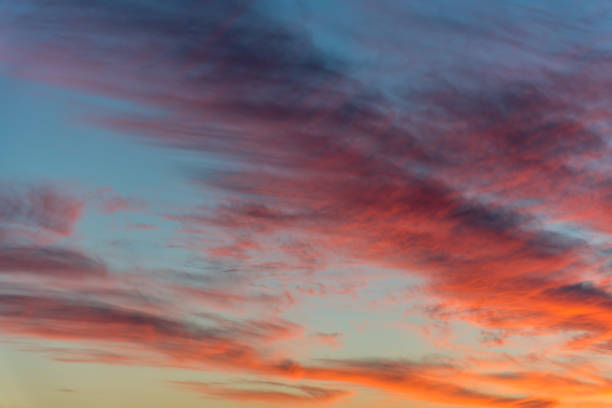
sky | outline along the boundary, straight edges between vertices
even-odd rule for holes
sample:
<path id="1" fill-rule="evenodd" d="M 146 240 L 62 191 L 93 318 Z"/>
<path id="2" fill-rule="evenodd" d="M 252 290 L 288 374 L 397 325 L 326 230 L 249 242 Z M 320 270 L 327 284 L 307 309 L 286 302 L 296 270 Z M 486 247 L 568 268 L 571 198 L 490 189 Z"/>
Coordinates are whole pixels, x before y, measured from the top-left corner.
<path id="1" fill-rule="evenodd" d="M 0 408 L 325 407 L 360 408 L 602 408 L 612 406 L 612 125 L 612 5 L 609 1 L 521 0 L 294 0 L 0 0 Z"/>

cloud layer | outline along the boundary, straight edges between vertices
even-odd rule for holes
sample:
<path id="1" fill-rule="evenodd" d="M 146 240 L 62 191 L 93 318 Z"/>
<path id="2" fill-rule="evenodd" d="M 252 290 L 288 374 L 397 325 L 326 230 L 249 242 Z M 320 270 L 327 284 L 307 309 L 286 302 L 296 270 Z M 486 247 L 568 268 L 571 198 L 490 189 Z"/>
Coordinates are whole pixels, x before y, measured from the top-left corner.
<path id="1" fill-rule="evenodd" d="M 611 58 L 603 40 L 611 29 L 597 17 L 609 11 L 604 3 L 574 21 L 564 8 L 504 3 L 497 8 L 467 1 L 466 8 L 478 10 L 480 21 L 454 6 L 444 13 L 417 2 L 411 5 L 357 3 L 358 15 L 371 25 L 352 24 L 344 33 L 346 56 L 273 8 L 246 2 L 41 1 L 30 0 L 20 5 L 10 1 L 2 21 L 2 66 L 6 73 L 132 104 L 139 109 L 101 108 L 80 119 L 169 153 L 184 152 L 195 158 L 183 167 L 183 175 L 203 196 L 201 202 L 184 203 L 157 216 L 177 227 L 167 246 L 198 255 L 208 270 L 124 270 L 61 239 L 71 236 L 86 202 L 52 186 L 1 185 L 0 197 L 0 273 L 10 284 L 0 290 L 0 329 L 11 337 L 67 342 L 67 349 L 40 348 L 61 361 L 89 361 L 201 369 L 263 377 L 259 383 L 170 382 L 172 386 L 219 399 L 287 405 L 332 403 L 340 399 L 353 400 L 361 387 L 433 404 L 525 408 L 603 406 L 610 402 L 610 373 L 594 364 L 612 352 L 612 291 L 609 273 L 612 183 L 608 129 Z M 393 282 L 372 296 L 384 270 L 410 283 L 417 279 L 418 318 L 451 330 L 460 323 L 482 334 L 482 342 L 444 350 L 457 356 L 449 363 L 381 357 L 376 343 L 359 358 L 318 359 L 304 352 L 314 341 L 340 348 L 356 334 L 305 326 L 287 316 L 311 305 L 313 294 L 327 301 L 348 299 L 366 310 L 372 302 L 392 305 Z M 148 211 L 142 200 L 110 196 L 111 190 L 99 194 L 102 212 L 109 217 L 122 210 Z M 370 59 L 377 51 L 388 55 L 372 69 Z M 474 362 L 485 355 L 491 366 L 484 369 Z M 157 230 L 140 221 L 135 229 Z M 583 362 L 568 366 L 571 356 Z"/>

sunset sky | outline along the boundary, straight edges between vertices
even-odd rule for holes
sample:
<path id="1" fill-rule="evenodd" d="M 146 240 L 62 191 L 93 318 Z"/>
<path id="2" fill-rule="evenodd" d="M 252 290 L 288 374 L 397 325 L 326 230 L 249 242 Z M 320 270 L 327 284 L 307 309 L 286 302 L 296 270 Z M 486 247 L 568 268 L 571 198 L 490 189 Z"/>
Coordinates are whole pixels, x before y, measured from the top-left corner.
<path id="1" fill-rule="evenodd" d="M 295 407 L 382 408 L 610 408 L 612 403 L 612 3 L 608 1 L 532 0 L 0 0 L 0 408 L 291 408 Z"/>

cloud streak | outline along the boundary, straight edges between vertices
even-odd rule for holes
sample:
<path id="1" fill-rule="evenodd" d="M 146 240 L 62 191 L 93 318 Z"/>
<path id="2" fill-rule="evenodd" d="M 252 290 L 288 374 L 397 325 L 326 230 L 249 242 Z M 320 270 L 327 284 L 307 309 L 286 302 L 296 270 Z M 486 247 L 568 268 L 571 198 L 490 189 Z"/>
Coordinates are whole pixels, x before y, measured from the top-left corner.
<path id="1" fill-rule="evenodd" d="M 281 390 L 269 389 L 271 390 L 233 388 L 221 385 L 198 382 L 175 382 L 174 384 L 192 391 L 206 395 L 228 400 L 243 401 L 247 402 L 258 401 L 276 404 L 318 404 L 330 402 L 345 397 L 350 394 L 346 391 L 309 386 L 295 386 L 279 383 L 262 383 L 264 385 L 280 387 Z"/>

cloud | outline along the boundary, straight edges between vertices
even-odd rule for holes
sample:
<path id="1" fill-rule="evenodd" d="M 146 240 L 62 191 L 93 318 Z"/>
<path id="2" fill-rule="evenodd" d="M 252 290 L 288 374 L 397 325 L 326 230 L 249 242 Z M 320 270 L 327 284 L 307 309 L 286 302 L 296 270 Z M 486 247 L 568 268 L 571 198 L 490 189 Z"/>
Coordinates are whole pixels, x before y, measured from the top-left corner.
<path id="1" fill-rule="evenodd" d="M 249 369 L 261 364 L 262 357 L 256 347 L 263 347 L 281 339 L 299 334 L 300 326 L 278 319 L 268 320 L 231 320 L 217 315 L 207 314 L 200 316 L 199 323 L 165 317 L 149 312 L 117 306 L 94 299 L 67 297 L 56 294 L 36 294 L 33 287 L 26 293 L 4 293 L 0 295 L 0 326 L 6 335 L 73 342 L 105 343 L 110 346 L 124 344 L 136 347 L 134 351 L 153 355 L 152 359 L 135 360 L 146 364 L 190 367 L 203 364 L 220 367 Z M 88 360 L 98 355 L 106 362 L 108 354 L 86 353 Z M 63 358 L 71 362 L 75 358 L 68 355 Z M 125 356 L 127 362 L 135 359 Z"/>
<path id="2" fill-rule="evenodd" d="M 194 304 L 230 312 L 257 307 L 281 309 L 295 300 L 291 292 L 358 296 L 361 280 L 347 283 L 331 272 L 321 284 L 321 267 L 329 263 L 391 269 L 419 277 L 434 307 L 425 308 L 429 317 L 441 322 L 468 321 L 496 340 L 512 335 L 557 335 L 569 351 L 610 353 L 612 338 L 609 268 L 606 250 L 612 226 L 608 122 L 610 107 L 609 49 L 590 47 L 593 31 L 583 19 L 569 24 L 559 10 L 536 11 L 521 7 L 503 23 L 493 9 L 478 10 L 482 22 L 420 9 L 410 15 L 416 31 L 404 45 L 396 37 L 382 43 L 386 49 L 401 46 L 388 58 L 432 67 L 384 78 L 369 78 L 354 60 L 334 57 L 305 32 L 271 18 L 250 2 L 197 2 L 151 3 L 65 0 L 53 3 L 28 1 L 29 7 L 8 6 L 4 63 L 28 77 L 134 103 L 146 112 L 99 110 L 89 121 L 159 146 L 190 151 L 207 165 L 186 169 L 185 174 L 212 193 L 206 205 L 166 216 L 181 225 L 188 238 L 178 244 L 197 251 L 223 270 L 240 270 L 241 287 L 208 282 L 173 283 L 169 303 L 179 294 Z M 346 383 L 406 394 L 422 400 L 472 406 L 551 407 L 558 403 L 550 392 L 543 398 L 484 391 L 455 379 L 443 379 L 441 373 L 470 374 L 448 368 L 381 359 L 298 363 L 290 359 L 279 362 L 269 355 L 268 345 L 300 336 L 301 327 L 283 320 L 236 320 L 206 312 L 177 317 L 67 297 L 6 294 L 0 298 L 3 330 L 12 334 L 77 341 L 127 343 L 155 353 L 169 365 L 207 365 L 271 376 Z M 68 235 L 79 217 L 81 203 L 48 187 L 0 195 L 2 223 Z M 100 270 L 97 264 L 71 250 L 12 246 L 7 268 L 65 273 Z M 253 391 L 219 385 L 186 383 L 221 398 L 293 402 L 340 397 L 317 389 Z M 477 380 L 541 395 L 529 384 L 541 384 L 545 375 L 523 372 L 510 375 L 470 375 Z M 550 376 L 550 383 L 572 385 L 578 395 L 591 388 L 586 382 Z M 119 196 L 103 206 L 110 212 L 129 207 Z M 573 32 L 575 24 L 584 35 L 570 41 L 558 32 Z M 470 51 L 484 44 L 494 57 Z M 439 43 L 442 53 L 434 53 L 431 41 Z M 265 290 L 265 276 L 276 283 Z"/>
<path id="3" fill-rule="evenodd" d="M 157 228 L 157 226 L 150 224 L 139 223 L 135 224 L 131 224 L 127 226 L 126 225 L 126 229 L 131 230 L 156 230 Z"/>
<path id="4" fill-rule="evenodd" d="M 476 391 L 458 385 L 449 379 L 449 375 L 457 375 L 461 372 L 448 365 L 423 364 L 407 361 L 395 361 L 371 359 L 369 360 L 329 360 L 326 365 L 316 366 L 303 366 L 295 362 L 287 361 L 276 368 L 293 378 L 313 379 L 357 384 L 376 388 L 391 392 L 409 395 L 413 399 L 457 405 L 504 407 L 521 407 L 527 405 L 539 408 L 554 407 L 557 401 L 533 398 L 513 398 L 494 395 Z"/>
<path id="5" fill-rule="evenodd" d="M 105 264 L 100 260 L 92 258 L 80 252 L 68 249 L 49 247 L 0 247 L 0 272 L 4 273 L 27 274 L 37 275 L 41 276 L 82 278 L 85 277 L 100 277 L 106 275 L 107 270 Z"/>
<path id="6" fill-rule="evenodd" d="M 351 394 L 350 392 L 341 390 L 302 385 L 291 385 L 279 383 L 265 382 L 259 382 L 259 385 L 275 386 L 276 389 L 273 388 L 268 390 L 259 388 L 255 389 L 229 387 L 217 384 L 211 384 L 200 382 L 185 381 L 172 383 L 178 386 L 205 395 L 224 399 L 249 402 L 254 401 L 265 402 L 275 404 L 320 404 L 334 401 L 345 397 Z"/>
<path id="7" fill-rule="evenodd" d="M 124 197 L 117 194 L 110 186 L 105 188 L 101 188 L 90 194 L 90 199 L 101 208 L 102 212 L 106 214 L 110 214 L 119 211 L 140 211 L 146 207 L 146 203 L 142 200 Z"/>
<path id="8" fill-rule="evenodd" d="M 454 369 L 451 365 L 382 360 L 329 360 L 320 365 L 299 364 L 269 351 L 271 344 L 300 334 L 301 330 L 297 325 L 277 319 L 267 321 L 255 320 L 233 320 L 213 314 L 204 314 L 194 319 L 182 320 L 104 303 L 86 296 L 79 299 L 41 293 L 37 295 L 32 288 L 26 294 L 6 293 L 0 295 L 0 326 L 5 336 L 69 342 L 75 345 L 89 344 L 105 347 L 99 350 L 78 348 L 34 348 L 30 350 L 43 352 L 60 362 L 91 362 L 126 365 L 145 365 L 199 369 L 206 367 L 235 372 L 245 372 L 281 378 L 341 382 L 351 385 L 366 386 L 423 400 L 456 404 L 470 404 L 476 406 L 518 406 L 534 399 L 526 398 L 509 398 L 473 391 L 445 380 Z M 330 401 L 348 395 L 346 391 L 327 390 L 301 385 L 290 391 L 262 391 L 260 387 L 253 391 L 236 390 L 232 388 L 199 386 L 189 383 L 189 388 L 222 398 L 298 402 Z M 542 401 L 538 407 L 552 406 L 550 402 Z"/>
<path id="9" fill-rule="evenodd" d="M 5 241 L 14 240 L 18 238 L 25 239 L 38 239 L 49 240 L 54 236 L 65 236 L 70 234 L 81 215 L 83 204 L 82 200 L 52 185 L 21 185 L 5 182 L 0 185 L 0 240 Z"/>
<path id="10" fill-rule="evenodd" d="M 278 293 L 271 291 L 246 290 L 242 288 L 238 291 L 216 286 L 202 287 L 177 286 L 172 288 L 181 295 L 199 305 L 217 308 L 220 310 L 233 311 L 235 312 L 248 309 L 253 312 L 253 308 L 265 308 L 269 310 L 282 310 L 294 303 L 292 296 L 288 292 Z"/>
<path id="11" fill-rule="evenodd" d="M 316 338 L 322 342 L 327 344 L 331 346 L 338 346 L 342 341 L 342 333 L 338 332 L 329 333 L 323 332 L 318 332 L 314 334 L 315 339 Z"/>

